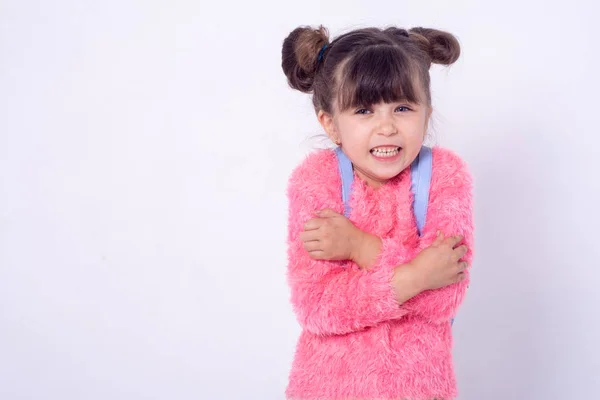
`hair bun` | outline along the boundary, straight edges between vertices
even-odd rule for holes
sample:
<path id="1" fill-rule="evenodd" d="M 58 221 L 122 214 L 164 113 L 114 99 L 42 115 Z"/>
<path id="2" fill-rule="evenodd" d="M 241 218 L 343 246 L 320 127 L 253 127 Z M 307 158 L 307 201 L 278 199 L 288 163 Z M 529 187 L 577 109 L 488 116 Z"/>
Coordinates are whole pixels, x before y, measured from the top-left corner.
<path id="1" fill-rule="evenodd" d="M 283 42 L 282 53 L 282 68 L 288 80 L 288 84 L 293 88 L 307 93 L 311 92 L 318 65 L 318 57 L 323 46 L 329 43 L 329 35 L 327 29 L 320 25 L 317 29 L 305 26 L 296 28 L 287 36 Z"/>
<path id="2" fill-rule="evenodd" d="M 410 34 L 417 39 L 421 48 L 429 54 L 432 63 L 447 65 L 453 64 L 460 57 L 460 45 L 455 36 L 447 32 L 438 30 L 419 27 L 416 27 L 409 30 Z"/>

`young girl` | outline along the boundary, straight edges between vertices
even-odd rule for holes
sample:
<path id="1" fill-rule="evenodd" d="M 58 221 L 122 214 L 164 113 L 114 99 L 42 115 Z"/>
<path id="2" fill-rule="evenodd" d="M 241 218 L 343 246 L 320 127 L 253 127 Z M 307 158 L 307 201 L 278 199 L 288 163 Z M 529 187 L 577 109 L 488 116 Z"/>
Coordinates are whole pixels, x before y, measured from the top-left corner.
<path id="1" fill-rule="evenodd" d="M 282 67 L 291 87 L 312 94 L 317 118 L 329 137 L 352 162 L 354 178 L 349 205 L 349 219 L 343 216 L 341 180 L 335 151 L 329 150 L 314 151 L 292 174 L 289 184 L 289 253 L 288 277 L 292 305 L 303 330 L 299 339 L 286 393 L 288 399 L 368 400 L 372 399 L 425 400 L 455 398 L 457 391 L 451 356 L 452 337 L 451 322 L 464 297 L 468 282 L 468 267 L 472 259 L 473 228 L 472 207 L 472 180 L 464 162 L 451 151 L 437 147 L 432 148 L 432 168 L 426 221 L 420 233 L 414 216 L 410 166 L 421 150 L 432 109 L 429 70 L 431 63 L 449 65 L 456 61 L 460 52 L 458 41 L 451 34 L 432 29 L 416 28 L 359 29 L 345 34 L 330 42 L 325 28 L 298 27 L 283 42 Z"/>

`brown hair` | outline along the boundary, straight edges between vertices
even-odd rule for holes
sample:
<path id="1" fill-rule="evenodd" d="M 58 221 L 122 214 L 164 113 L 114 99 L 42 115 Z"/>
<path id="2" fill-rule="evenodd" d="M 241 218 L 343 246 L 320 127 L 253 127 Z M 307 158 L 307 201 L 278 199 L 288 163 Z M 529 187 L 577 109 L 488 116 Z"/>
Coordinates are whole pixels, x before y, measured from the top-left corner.
<path id="1" fill-rule="evenodd" d="M 312 93 L 315 111 L 333 112 L 333 101 L 337 102 L 338 111 L 343 111 L 353 107 L 368 106 L 381 102 L 407 101 L 431 106 L 430 81 L 429 70 L 432 63 L 450 65 L 458 59 L 460 54 L 460 46 L 458 41 L 452 34 L 437 30 L 418 27 L 407 30 L 394 27 L 358 29 L 344 34 L 330 42 L 327 29 L 320 25 L 317 29 L 305 26 L 294 29 L 283 42 L 282 55 L 282 67 L 291 87 L 306 93 Z M 420 87 L 415 85 L 420 85 L 426 97 L 420 99 Z"/>

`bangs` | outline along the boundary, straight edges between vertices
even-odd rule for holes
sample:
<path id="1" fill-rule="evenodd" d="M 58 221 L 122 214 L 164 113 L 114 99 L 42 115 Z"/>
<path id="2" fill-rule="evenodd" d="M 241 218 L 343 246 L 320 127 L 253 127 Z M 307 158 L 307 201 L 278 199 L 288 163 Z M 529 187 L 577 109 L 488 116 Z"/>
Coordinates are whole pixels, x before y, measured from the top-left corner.
<path id="1" fill-rule="evenodd" d="M 342 112 L 354 107 L 366 107 L 383 102 L 388 103 L 406 101 L 418 104 L 422 104 L 420 83 L 418 69 L 406 56 L 400 48 L 391 46 L 378 46 L 369 48 L 350 58 L 346 63 L 342 64 L 339 73 L 337 97 L 338 110 Z"/>

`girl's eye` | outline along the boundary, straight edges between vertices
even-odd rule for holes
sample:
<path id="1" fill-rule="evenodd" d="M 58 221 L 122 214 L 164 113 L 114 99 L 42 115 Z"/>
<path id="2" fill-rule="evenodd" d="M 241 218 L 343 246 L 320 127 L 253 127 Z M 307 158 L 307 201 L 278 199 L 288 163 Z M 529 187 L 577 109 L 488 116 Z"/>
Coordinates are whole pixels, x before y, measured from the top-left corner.
<path id="1" fill-rule="evenodd" d="M 411 110 L 407 107 L 405 106 L 401 106 L 399 107 L 395 110 L 404 109 L 405 111 L 409 111 Z"/>
<path id="2" fill-rule="evenodd" d="M 356 114 L 363 114 L 363 115 L 369 112 L 369 110 L 362 108 L 364 109 L 358 109 L 356 112 Z"/>

